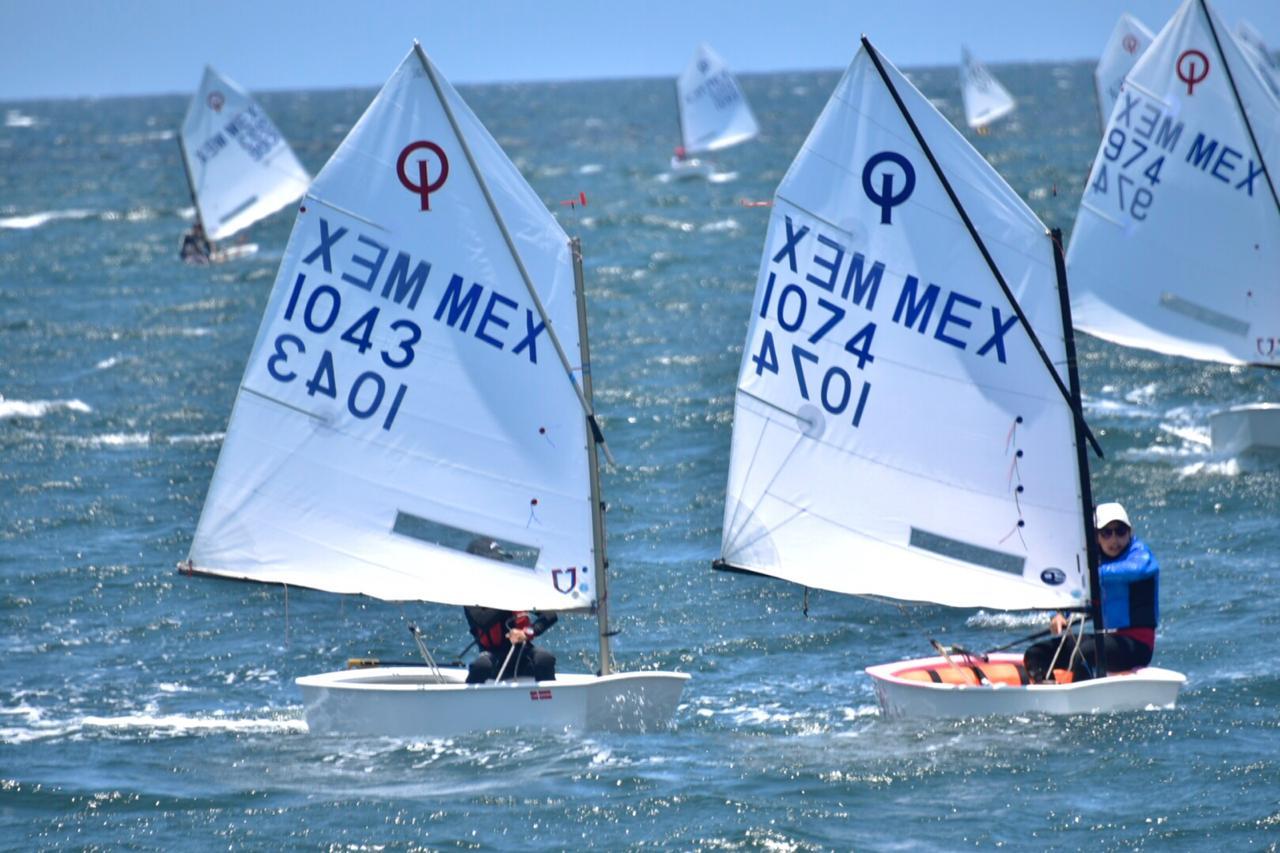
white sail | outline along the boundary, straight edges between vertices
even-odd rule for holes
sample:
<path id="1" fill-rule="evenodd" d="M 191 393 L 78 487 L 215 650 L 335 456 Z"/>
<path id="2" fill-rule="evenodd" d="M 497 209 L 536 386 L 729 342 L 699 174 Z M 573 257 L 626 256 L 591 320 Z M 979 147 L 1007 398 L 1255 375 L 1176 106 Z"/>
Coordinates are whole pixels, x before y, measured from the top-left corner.
<path id="1" fill-rule="evenodd" d="M 1238 43 L 1254 65 L 1273 95 L 1280 97 L 1280 64 L 1268 47 L 1262 34 L 1248 21 L 1240 20 L 1237 24 L 1236 36 Z"/>
<path id="2" fill-rule="evenodd" d="M 775 195 L 737 389 L 722 547 L 723 564 L 831 591 L 1005 609 L 1082 605 L 1087 596 L 1087 558 L 1072 409 L 1001 288 L 873 62 L 864 41 Z M 1042 223 L 969 144 L 892 65 L 882 58 L 884 68 L 1054 364 L 1065 362 L 1065 338 L 1050 237 Z"/>
<path id="3" fill-rule="evenodd" d="M 206 66 L 200 87 L 190 103 L 181 131 L 182 148 L 198 214 L 210 241 L 223 240 L 302 197 L 311 179 L 271 119 L 246 91 L 210 67 Z"/>
<path id="4" fill-rule="evenodd" d="M 1067 257 L 1073 289 L 1072 314 L 1078 328 L 1115 343 L 1203 360 L 1231 363 L 1280 364 L 1280 348 L 1275 345 L 1280 308 L 1280 206 L 1268 173 L 1280 158 L 1280 105 L 1220 19 L 1199 0 L 1186 0 L 1131 71 L 1110 119 L 1083 195 Z"/>
<path id="5" fill-rule="evenodd" d="M 962 48 L 962 58 L 960 72 L 960 81 L 967 125 L 975 129 L 984 127 L 1012 112 L 1016 105 L 1016 101 L 1004 86 L 992 76 L 986 68 L 972 56 L 966 48 Z"/>
<path id="6" fill-rule="evenodd" d="M 682 145 L 688 155 L 722 149 L 753 139 L 758 134 L 758 125 L 744 94 L 723 60 L 707 44 L 701 44 L 690 63 L 677 80 L 677 98 L 681 125 Z"/>
<path id="7" fill-rule="evenodd" d="M 312 184 L 294 227 L 233 411 L 190 555 L 195 571 L 398 600 L 426 600 L 512 609 L 588 607 L 594 602 L 593 529 L 586 423 L 577 387 L 553 346 L 553 333 L 566 352 L 579 352 L 572 256 L 565 233 L 455 90 L 415 50 L 406 58 Z M 508 562 L 466 552 L 475 537 L 489 537 L 528 559 Z M 513 242 L 509 245 L 486 196 L 485 186 Z M 524 270 L 546 311 L 547 327 L 523 275 Z"/>
<path id="8" fill-rule="evenodd" d="M 1101 124 L 1105 126 L 1120 92 L 1125 76 L 1150 44 L 1155 36 L 1138 18 L 1124 12 L 1110 35 L 1094 73 L 1096 90 Z"/>

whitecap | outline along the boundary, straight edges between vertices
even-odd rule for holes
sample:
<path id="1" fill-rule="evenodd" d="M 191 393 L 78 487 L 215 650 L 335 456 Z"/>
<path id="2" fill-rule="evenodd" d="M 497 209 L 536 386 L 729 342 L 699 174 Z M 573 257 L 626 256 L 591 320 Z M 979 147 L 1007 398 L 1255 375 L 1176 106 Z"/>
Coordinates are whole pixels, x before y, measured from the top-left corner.
<path id="1" fill-rule="evenodd" d="M 64 410 L 86 413 L 93 411 L 90 406 L 79 399 L 61 400 L 39 400 L 33 401 L 7 400 L 0 394 L 0 419 L 19 417 L 34 418 L 40 418 L 52 412 Z"/>
<path id="2" fill-rule="evenodd" d="M 76 445 L 91 448 L 101 448 L 106 447 L 110 448 L 143 446 L 150 445 L 150 433 L 108 433 L 100 435 L 85 437 L 73 437 L 69 440 Z"/>
<path id="3" fill-rule="evenodd" d="M 702 225 L 698 230 L 703 233 L 716 233 L 739 230 L 741 226 L 739 222 L 732 218 L 719 220 Z"/>
<path id="4" fill-rule="evenodd" d="M 5 122 L 5 126 L 11 128 L 30 128 L 38 126 L 39 122 L 34 116 L 27 115 L 16 109 L 11 109 L 6 111 Z"/>
<path id="5" fill-rule="evenodd" d="M 75 220 L 84 219 L 95 215 L 94 211 L 83 209 L 70 209 L 57 211 L 44 211 L 32 214 L 6 217 L 0 218 L 0 228 L 5 228 L 19 230 L 33 229 L 44 225 L 52 221 L 63 220 Z"/>
<path id="6" fill-rule="evenodd" d="M 212 433 L 192 434 L 182 434 L 169 436 L 166 440 L 170 445 L 195 445 L 216 444 L 221 442 L 225 437 L 225 432 L 210 432 Z"/>
<path id="7" fill-rule="evenodd" d="M 217 714 L 209 716 L 195 716 L 183 714 L 161 715 L 145 713 L 114 716 L 86 716 L 80 719 L 77 728 L 87 729 L 126 730 L 139 730 L 162 735 L 177 736 L 198 732 L 270 732 L 303 733 L 307 732 L 306 722 L 301 719 L 289 717 L 245 718 L 229 717 Z"/>
<path id="8" fill-rule="evenodd" d="M 578 172 L 579 175 L 591 175 L 601 173 L 604 169 L 603 164 L 591 163 L 589 164 L 585 164 L 579 167 Z"/>

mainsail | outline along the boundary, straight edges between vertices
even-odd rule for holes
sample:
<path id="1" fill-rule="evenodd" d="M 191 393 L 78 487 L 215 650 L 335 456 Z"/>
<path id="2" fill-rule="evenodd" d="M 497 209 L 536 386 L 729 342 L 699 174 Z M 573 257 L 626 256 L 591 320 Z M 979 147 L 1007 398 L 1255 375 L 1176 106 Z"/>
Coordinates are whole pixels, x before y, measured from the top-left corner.
<path id="1" fill-rule="evenodd" d="M 580 343 L 573 260 L 566 235 L 475 115 L 419 49 L 408 55 L 314 181 L 301 207 L 245 373 L 191 550 L 191 567 L 198 572 L 398 600 L 424 600 L 512 609 L 582 609 L 595 603 L 594 535 L 585 398 L 565 359 Z M 494 541 L 523 559 L 505 560 L 469 552 L 474 540 Z"/>
<path id="2" fill-rule="evenodd" d="M 1280 161 L 1280 104 L 1235 39 L 1202 0 L 1186 0 L 1131 71 L 1111 116 L 1083 195 L 1067 257 L 1073 289 L 1072 315 L 1078 328 L 1115 343 L 1208 361 L 1280 365 L 1280 346 L 1275 345 L 1280 316 L 1280 204 L 1269 166 Z"/>
<path id="3" fill-rule="evenodd" d="M 975 129 L 984 127 L 1010 113 L 1016 107 L 1016 101 L 1004 86 L 997 81 L 980 62 L 973 57 L 966 48 L 962 48 L 962 58 L 960 72 L 960 82 L 967 125 Z"/>
<path id="4" fill-rule="evenodd" d="M 704 43 L 699 46 L 692 60 L 677 80 L 676 86 L 681 128 L 682 145 L 687 155 L 723 149 L 752 139 L 758 132 L 758 125 L 743 92 L 722 58 Z"/>
<path id="5" fill-rule="evenodd" d="M 211 242 L 225 239 L 300 198 L 306 190 L 310 177 L 270 118 L 245 90 L 207 66 L 200 86 L 190 104 L 182 126 L 180 140 L 197 214 Z"/>
<path id="6" fill-rule="evenodd" d="M 1154 37 L 1150 30 L 1137 18 L 1124 12 L 1110 35 L 1094 73 L 1097 98 L 1101 125 L 1105 126 L 1120 92 L 1125 76 L 1150 44 Z"/>
<path id="7" fill-rule="evenodd" d="M 720 567 L 759 573 L 837 592 L 996 608 L 1081 607 L 1088 596 L 1088 563 L 1074 410 L 1065 387 L 1066 338 L 1050 234 L 1024 202 L 909 82 L 865 40 L 780 185 L 774 199 L 737 389 Z"/>

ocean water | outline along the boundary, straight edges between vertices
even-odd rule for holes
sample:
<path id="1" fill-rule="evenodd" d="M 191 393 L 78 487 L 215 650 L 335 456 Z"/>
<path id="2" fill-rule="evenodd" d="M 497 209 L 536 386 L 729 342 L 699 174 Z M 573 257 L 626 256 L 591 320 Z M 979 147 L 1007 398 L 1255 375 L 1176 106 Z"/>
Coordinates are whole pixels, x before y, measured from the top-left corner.
<path id="1" fill-rule="evenodd" d="M 882 718 L 864 665 L 929 653 L 928 637 L 984 648 L 1036 630 L 1044 616 L 904 606 L 812 592 L 806 617 L 801 589 L 778 581 L 715 573 L 736 377 L 768 211 L 743 203 L 769 198 L 838 78 L 834 72 L 748 76 L 742 82 L 764 128 L 760 139 L 715 156 L 721 172 L 712 182 L 669 183 L 662 175 L 677 132 L 669 80 L 464 87 L 461 92 L 585 251 L 598 410 L 620 467 L 605 474 L 617 659 L 624 669 L 657 666 L 693 673 L 670 731 L 621 735 L 492 733 L 432 742 L 308 736 L 294 677 L 339 667 L 349 655 L 408 656 L 412 620 L 447 658 L 468 641 L 458 608 L 399 604 L 179 576 L 238 383 L 293 218 L 286 211 L 252 229 L 263 250 L 244 261 L 197 269 L 176 261 L 178 237 L 192 216 L 174 134 L 185 97 L 0 103 L 0 491 L 0 849 L 441 848 L 949 849 L 1002 846 L 1038 849 L 1276 849 L 1280 836 L 1280 658 L 1276 655 L 1280 458 L 1216 458 L 1207 451 L 1207 412 L 1227 404 L 1280 399 L 1275 373 L 1193 363 L 1080 339 L 1086 411 L 1108 454 L 1094 465 L 1094 495 L 1122 500 L 1164 565 L 1159 663 L 1189 676 L 1177 710 L 1074 718 L 1038 717 L 926 722 Z M 997 67 L 1020 110 L 974 143 L 1047 223 L 1068 229 L 1099 136 L 1088 65 Z M 311 171 L 318 170 L 375 92 L 363 90 L 265 94 L 262 101 Z M 565 671 L 592 668 L 593 621 L 569 616 L 545 639 Z M 954 122 L 961 116 L 953 69 L 914 71 L 912 78 Z M 560 205 L 585 191 L 585 209 Z"/>

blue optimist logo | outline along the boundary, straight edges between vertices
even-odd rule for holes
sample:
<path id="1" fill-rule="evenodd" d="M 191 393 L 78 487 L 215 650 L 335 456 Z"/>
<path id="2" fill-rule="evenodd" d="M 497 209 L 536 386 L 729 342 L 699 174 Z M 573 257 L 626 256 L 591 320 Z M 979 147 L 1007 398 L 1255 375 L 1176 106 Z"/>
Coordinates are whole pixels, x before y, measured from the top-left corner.
<path id="1" fill-rule="evenodd" d="M 1066 581 L 1066 574 L 1062 570 L 1055 568 L 1050 568 L 1042 571 L 1040 575 L 1041 580 L 1046 584 L 1055 586 L 1060 585 Z"/>
<path id="2" fill-rule="evenodd" d="M 905 202 L 912 194 L 915 184 L 915 171 L 909 160 L 897 152 L 883 151 L 869 158 L 862 172 L 862 186 L 868 198 L 881 209 L 881 224 L 891 224 L 891 214 L 892 208 Z M 876 175 L 876 168 L 882 164 L 893 164 L 898 168 L 885 168 Z M 879 181 L 879 188 L 875 187 L 877 177 Z M 901 177 L 901 184 L 896 183 Z"/>

